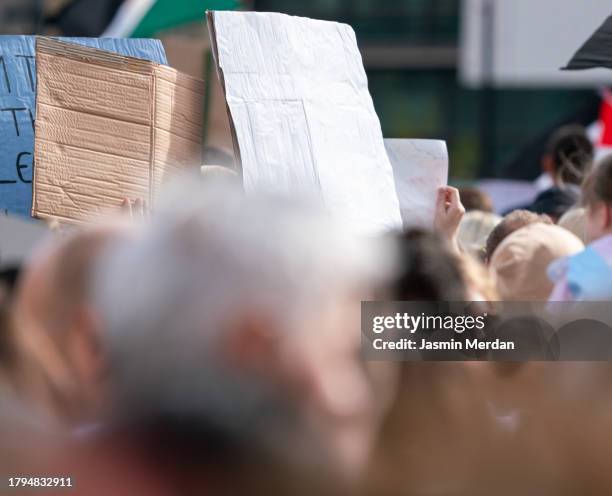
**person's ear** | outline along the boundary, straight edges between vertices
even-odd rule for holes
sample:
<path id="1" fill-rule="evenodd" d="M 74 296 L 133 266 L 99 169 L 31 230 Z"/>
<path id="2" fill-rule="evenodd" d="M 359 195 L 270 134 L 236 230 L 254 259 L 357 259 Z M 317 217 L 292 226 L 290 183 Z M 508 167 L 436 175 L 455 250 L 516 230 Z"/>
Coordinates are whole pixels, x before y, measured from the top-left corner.
<path id="1" fill-rule="evenodd" d="M 313 377 L 301 349 L 287 345 L 288 339 L 282 339 L 283 334 L 287 329 L 280 328 L 278 323 L 259 311 L 245 311 L 224 329 L 219 352 L 222 360 L 234 370 L 259 377 L 266 382 L 275 384 L 290 394 L 309 395 L 315 386 Z"/>
<path id="2" fill-rule="evenodd" d="M 256 372 L 268 370 L 274 363 L 279 352 L 278 334 L 274 325 L 261 314 L 241 312 L 240 316 L 232 321 L 224 331 L 224 336 L 221 341 L 221 352 L 224 359 L 234 367 L 241 369 L 248 369 Z"/>

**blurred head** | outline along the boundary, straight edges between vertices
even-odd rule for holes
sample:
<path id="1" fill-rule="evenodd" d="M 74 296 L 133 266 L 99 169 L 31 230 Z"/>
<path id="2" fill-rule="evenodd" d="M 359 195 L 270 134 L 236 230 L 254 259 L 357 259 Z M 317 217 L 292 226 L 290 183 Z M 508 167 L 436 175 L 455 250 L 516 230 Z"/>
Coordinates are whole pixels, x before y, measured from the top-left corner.
<path id="1" fill-rule="evenodd" d="M 535 223 L 519 229 L 506 238 L 499 246 L 493 255 L 490 264 L 490 268 L 495 277 L 500 297 L 505 301 L 546 301 L 553 289 L 553 284 L 548 277 L 547 272 L 548 266 L 557 259 L 575 254 L 584 248 L 583 243 L 575 236 L 568 231 L 557 226 Z"/>
<path id="2" fill-rule="evenodd" d="M 579 125 L 568 125 L 557 130 L 551 137 L 548 143 L 546 152 L 543 158 L 543 170 L 549 174 L 556 185 L 581 185 L 591 168 L 594 157 L 594 148 L 583 127 Z"/>
<path id="3" fill-rule="evenodd" d="M 493 230 L 501 221 L 501 217 L 496 214 L 478 211 L 471 211 L 464 216 L 459 226 L 458 237 L 458 241 L 461 247 L 468 253 L 478 260 L 482 261 L 485 257 L 485 249 L 487 240 L 490 234 Z"/>
<path id="4" fill-rule="evenodd" d="M 93 228 L 44 245 L 33 256 L 25 269 L 19 284 L 15 304 L 16 321 L 20 327 L 17 336 L 19 348 L 34 361 L 34 357 L 48 364 L 48 383 L 54 387 L 49 393 L 59 415 L 72 422 L 86 421 L 99 406 L 101 377 L 103 367 L 98 345 L 98 320 L 90 300 L 90 289 L 93 267 L 97 258 L 111 240 L 121 235 L 122 229 L 117 226 Z"/>
<path id="5" fill-rule="evenodd" d="M 463 301 L 467 300 L 465 283 L 462 274 L 459 259 L 436 234 L 418 230 L 412 230 L 405 233 L 399 234 L 396 239 L 399 247 L 399 269 L 391 284 L 391 298 L 398 301 Z"/>
<path id="6" fill-rule="evenodd" d="M 190 421 L 195 431 L 214 431 L 223 438 L 261 446 L 286 459 L 331 466 L 353 475 L 366 456 L 373 428 L 371 391 L 358 355 L 360 340 L 360 301 L 371 296 L 371 289 L 389 273 L 391 256 L 380 241 L 356 238 L 324 214 L 286 200 L 270 197 L 248 197 L 232 190 L 209 190 L 182 185 L 159 206 L 159 214 L 138 239 L 116 244 L 100 267 L 96 295 L 98 311 L 105 316 L 104 349 L 108 353 L 117 422 L 141 424 L 162 417 L 165 425 Z"/>
<path id="7" fill-rule="evenodd" d="M 566 229 L 580 239 L 583 243 L 588 244 L 587 229 L 587 213 L 586 209 L 582 207 L 578 207 L 570 210 L 559 219 L 558 225 Z"/>
<path id="8" fill-rule="evenodd" d="M 498 247 L 504 240 L 504 239 L 517 230 L 532 224 L 541 223 L 550 225 L 554 224 L 548 215 L 541 215 L 525 210 L 515 210 L 504 217 L 495 227 L 491 232 L 486 240 L 485 253 L 485 260 L 488 264 L 492 258 L 494 253 Z"/>
<path id="9" fill-rule="evenodd" d="M 583 188 L 583 200 L 586 210 L 586 234 L 589 242 L 600 238 L 608 234 L 612 234 L 612 156 L 608 156 L 601 161 L 596 168 L 587 179 Z"/>
<path id="10" fill-rule="evenodd" d="M 459 191 L 461 201 L 467 212 L 473 211 L 475 210 L 483 212 L 493 212 L 493 203 L 488 194 L 474 187 L 461 187 Z"/>
<path id="11" fill-rule="evenodd" d="M 392 281 L 389 298 L 398 301 L 450 302 L 473 301 L 494 301 L 498 299 L 494 284 L 489 274 L 481 263 L 466 254 L 458 255 L 449 249 L 448 244 L 433 233 L 417 230 L 413 230 L 396 236 L 399 247 L 399 259 L 400 267 Z"/>

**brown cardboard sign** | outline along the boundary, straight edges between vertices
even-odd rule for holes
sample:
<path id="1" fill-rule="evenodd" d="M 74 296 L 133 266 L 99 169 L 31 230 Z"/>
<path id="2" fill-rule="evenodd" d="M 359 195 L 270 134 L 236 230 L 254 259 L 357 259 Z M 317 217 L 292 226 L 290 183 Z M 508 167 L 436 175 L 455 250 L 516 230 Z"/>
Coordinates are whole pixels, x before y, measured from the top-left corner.
<path id="1" fill-rule="evenodd" d="M 34 184 L 32 216 L 43 218 L 54 218 L 68 222 L 82 222 L 92 215 L 119 206 L 124 198 L 143 199 L 153 206 L 163 183 L 176 171 L 201 166 L 204 95 L 204 82 L 155 63 L 41 37 L 37 42 L 38 81 Z"/>
<path id="2" fill-rule="evenodd" d="M 206 107 L 205 146 L 220 150 L 229 154 L 233 153 L 233 145 L 231 129 L 227 113 L 224 93 L 216 73 L 207 66 L 212 66 L 212 52 L 209 37 L 172 34 L 161 37 L 170 66 L 184 73 L 197 78 L 204 78 L 207 86 Z"/>

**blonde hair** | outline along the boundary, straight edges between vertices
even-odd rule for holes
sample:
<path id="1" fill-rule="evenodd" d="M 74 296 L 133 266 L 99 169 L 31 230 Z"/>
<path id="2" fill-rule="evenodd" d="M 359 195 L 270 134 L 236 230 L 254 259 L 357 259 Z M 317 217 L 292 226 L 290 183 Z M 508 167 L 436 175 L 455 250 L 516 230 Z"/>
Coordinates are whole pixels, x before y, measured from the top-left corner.
<path id="1" fill-rule="evenodd" d="M 586 208 L 581 207 L 571 209 L 562 216 L 558 223 L 559 226 L 568 230 L 586 244 L 588 243 L 586 232 Z"/>
<path id="2" fill-rule="evenodd" d="M 468 294 L 471 300 L 497 301 L 500 299 L 495 280 L 492 275 L 481 262 L 470 255 L 463 254 L 458 257 L 459 266 L 467 288 Z"/>

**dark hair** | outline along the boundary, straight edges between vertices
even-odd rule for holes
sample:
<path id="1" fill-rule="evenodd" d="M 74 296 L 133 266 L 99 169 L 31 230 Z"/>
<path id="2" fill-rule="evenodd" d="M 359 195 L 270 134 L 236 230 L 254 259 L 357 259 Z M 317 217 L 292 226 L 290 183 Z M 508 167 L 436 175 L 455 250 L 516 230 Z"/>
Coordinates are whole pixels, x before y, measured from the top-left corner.
<path id="1" fill-rule="evenodd" d="M 9 316 L 9 311 L 8 302 L 2 301 L 2 295 L 0 295 L 0 374 L 8 373 L 15 365 L 17 361 L 15 339 L 12 322 Z"/>
<path id="2" fill-rule="evenodd" d="M 536 223 L 553 224 L 552 220 L 548 215 L 542 214 L 537 214 L 533 212 L 525 210 L 515 210 L 505 216 L 499 224 L 492 230 L 487 239 L 485 249 L 485 257 L 486 261 L 490 261 L 494 253 L 497 248 L 505 238 L 517 230 L 528 225 Z"/>
<path id="3" fill-rule="evenodd" d="M 466 289 L 459 261 L 446 245 L 437 235 L 419 230 L 412 230 L 396 236 L 399 249 L 401 266 L 397 276 L 391 285 L 391 296 L 397 301 L 462 301 L 466 300 Z"/>
<path id="4" fill-rule="evenodd" d="M 551 137 L 547 146 L 547 154 L 552 158 L 557 179 L 564 183 L 571 184 L 580 185 L 588 174 L 592 166 L 594 157 L 594 148 L 586 133 L 585 129 L 579 125 L 570 125 L 559 128 Z"/>
<path id="5" fill-rule="evenodd" d="M 593 172 L 587 178 L 583 186 L 583 202 L 587 207 L 601 201 L 612 205 L 612 154 L 601 160 Z"/>
<path id="6" fill-rule="evenodd" d="M 467 212 L 475 210 L 486 212 L 493 212 L 493 204 L 491 199 L 488 194 L 474 187 L 463 187 L 459 189 L 460 199 Z"/>

